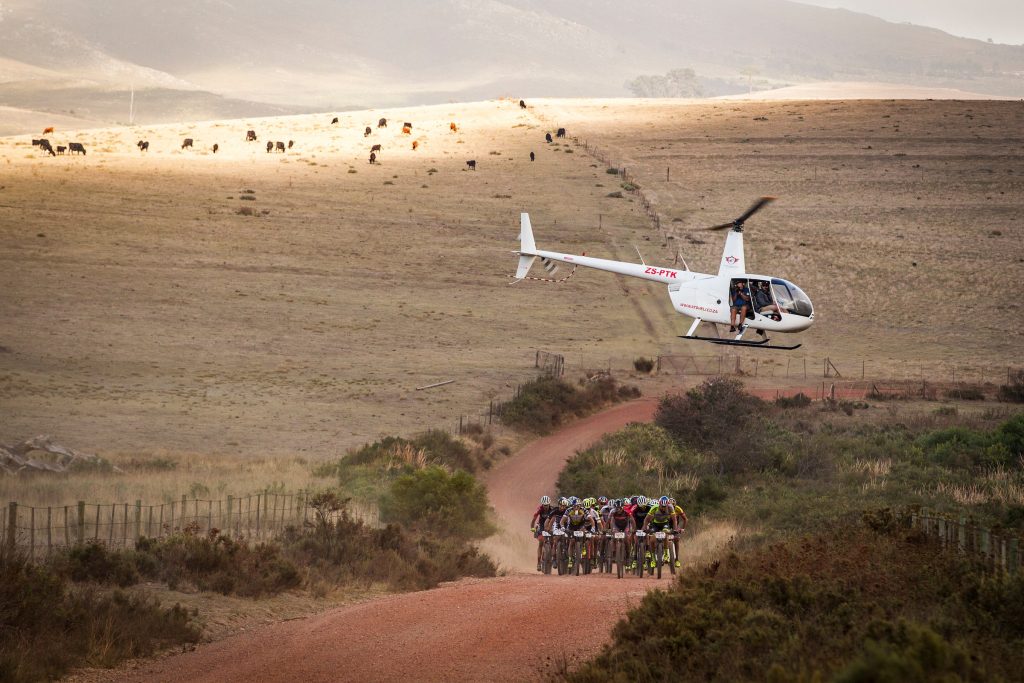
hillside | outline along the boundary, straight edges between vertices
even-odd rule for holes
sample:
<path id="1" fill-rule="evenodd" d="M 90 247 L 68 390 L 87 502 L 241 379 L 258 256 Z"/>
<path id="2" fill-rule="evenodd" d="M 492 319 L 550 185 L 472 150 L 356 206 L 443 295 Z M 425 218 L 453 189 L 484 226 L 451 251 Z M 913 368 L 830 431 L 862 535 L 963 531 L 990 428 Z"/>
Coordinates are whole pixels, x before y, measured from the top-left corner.
<path id="1" fill-rule="evenodd" d="M 182 120 L 201 110 L 212 118 L 236 116 L 239 107 L 208 101 L 198 110 L 185 95 L 195 90 L 249 103 L 246 116 L 282 113 L 256 108 L 255 102 L 275 103 L 291 112 L 403 105 L 499 96 L 621 96 L 633 92 L 626 84 L 641 76 L 657 76 L 678 68 L 694 68 L 706 96 L 813 81 L 870 81 L 952 88 L 992 95 L 1023 96 L 1024 47 L 999 45 L 955 37 L 933 29 L 887 22 L 866 15 L 778 0 L 694 0 L 683 5 L 669 0 L 653 0 L 634 12 L 611 0 L 544 2 L 537 0 L 443 0 L 427 4 L 388 0 L 373 3 L 263 0 L 243 5 L 192 0 L 163 5 L 114 0 L 97 5 L 82 0 L 15 0 L 0 7 L 0 105 L 29 109 L 33 90 L 46 90 L 44 111 L 79 110 L 84 88 L 124 95 L 133 84 L 137 92 L 155 87 L 187 99 L 182 108 L 170 97 L 158 111 Z M 140 111 L 137 120 L 147 123 L 166 121 L 153 109 Z M 103 121 L 125 120 L 117 108 L 102 111 Z"/>

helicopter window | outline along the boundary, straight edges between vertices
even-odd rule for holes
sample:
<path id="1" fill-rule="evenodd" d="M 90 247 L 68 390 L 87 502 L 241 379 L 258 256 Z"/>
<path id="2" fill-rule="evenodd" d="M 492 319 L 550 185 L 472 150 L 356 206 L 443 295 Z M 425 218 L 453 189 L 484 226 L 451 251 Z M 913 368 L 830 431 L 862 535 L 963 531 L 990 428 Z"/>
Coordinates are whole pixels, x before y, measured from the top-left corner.
<path id="1" fill-rule="evenodd" d="M 766 315 L 777 311 L 776 305 L 772 295 L 772 290 L 767 280 L 750 280 L 752 304 L 755 311 Z"/>
<path id="2" fill-rule="evenodd" d="M 772 278 L 772 290 L 780 308 L 788 313 L 808 317 L 812 316 L 813 308 L 810 299 L 801 289 L 792 283 L 776 278 Z"/>

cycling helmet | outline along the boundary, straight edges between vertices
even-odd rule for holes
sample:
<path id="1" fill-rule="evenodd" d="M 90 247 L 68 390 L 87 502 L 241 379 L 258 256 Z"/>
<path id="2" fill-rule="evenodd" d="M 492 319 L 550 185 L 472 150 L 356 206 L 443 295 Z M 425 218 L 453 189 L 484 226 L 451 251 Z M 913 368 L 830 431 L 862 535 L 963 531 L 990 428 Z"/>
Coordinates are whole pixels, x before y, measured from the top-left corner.
<path id="1" fill-rule="evenodd" d="M 549 506 L 551 502 L 549 496 L 545 495 L 543 495 L 540 500 L 540 504 L 544 506 Z"/>
<path id="2" fill-rule="evenodd" d="M 673 506 L 677 505 L 676 504 L 676 499 L 670 497 L 669 499 L 669 503 Z"/>
<path id="3" fill-rule="evenodd" d="M 659 504 L 664 507 L 664 506 L 668 506 L 670 503 L 670 499 L 666 496 L 662 495 L 659 499 Z"/>
<path id="4" fill-rule="evenodd" d="M 569 501 L 566 497 L 561 497 L 558 501 L 558 506 L 563 508 L 569 506 Z"/>
<path id="5" fill-rule="evenodd" d="M 647 506 L 648 500 L 645 496 L 639 495 L 634 498 L 634 503 L 642 507 Z"/>
<path id="6" fill-rule="evenodd" d="M 599 496 L 597 499 L 597 503 L 602 506 L 608 505 L 609 504 L 609 500 L 607 497 L 603 496 Z"/>
<path id="7" fill-rule="evenodd" d="M 623 503 L 624 502 L 620 499 L 615 499 L 611 501 L 610 500 L 610 504 L 613 508 L 618 509 L 622 507 Z"/>
<path id="8" fill-rule="evenodd" d="M 587 497 L 583 502 L 584 507 L 591 508 L 595 506 L 596 502 L 595 498 L 591 497 Z"/>
<path id="9" fill-rule="evenodd" d="M 577 506 L 581 503 L 579 498 L 575 496 L 571 496 L 568 502 L 570 506 Z"/>

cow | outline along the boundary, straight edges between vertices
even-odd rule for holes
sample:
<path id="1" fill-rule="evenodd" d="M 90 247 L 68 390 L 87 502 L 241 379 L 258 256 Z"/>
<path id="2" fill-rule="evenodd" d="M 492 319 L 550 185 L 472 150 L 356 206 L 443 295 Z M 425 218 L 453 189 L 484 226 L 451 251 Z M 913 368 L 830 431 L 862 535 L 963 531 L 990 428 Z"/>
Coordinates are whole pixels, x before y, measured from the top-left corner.
<path id="1" fill-rule="evenodd" d="M 558 128 L 556 133 L 556 137 L 561 138 L 565 138 L 566 136 L 566 129 L 564 128 Z"/>
<path id="2" fill-rule="evenodd" d="M 419 144 L 418 140 L 414 140 L 412 143 L 412 150 L 415 151 L 416 151 L 419 145 Z"/>
<path id="3" fill-rule="evenodd" d="M 370 153 L 378 152 L 382 152 L 382 148 L 381 144 L 376 144 L 371 147 Z"/>
<path id="4" fill-rule="evenodd" d="M 181 149 L 190 148 L 192 148 L 193 144 L 193 139 L 191 138 L 185 138 L 181 146 Z"/>
<path id="5" fill-rule="evenodd" d="M 149 141 L 139 140 L 137 145 L 141 152 L 146 152 L 149 148 Z"/>
<path id="6" fill-rule="evenodd" d="M 50 134 L 54 134 L 55 132 L 55 128 L 51 126 L 44 128 L 43 135 Z"/>
<path id="7" fill-rule="evenodd" d="M 86 156 L 86 151 L 82 143 L 74 142 L 70 142 L 68 150 L 69 154 L 75 153 L 79 153 Z"/>
<path id="8" fill-rule="evenodd" d="M 267 153 L 270 153 L 274 148 L 274 144 L 271 140 L 266 143 L 266 149 Z"/>
<path id="9" fill-rule="evenodd" d="M 65 152 L 67 148 L 66 146 L 57 146 L 56 150 L 56 154 L 59 155 L 64 155 Z"/>
<path id="10" fill-rule="evenodd" d="M 334 117 L 331 122 L 332 125 L 337 124 L 339 123 L 339 119 L 338 117 Z"/>
<path id="11" fill-rule="evenodd" d="M 403 126 L 402 131 L 403 134 L 411 135 L 411 127 L 407 126 Z"/>
<path id="12" fill-rule="evenodd" d="M 364 132 L 364 137 L 368 137 L 372 132 L 372 128 L 370 126 L 366 126 Z"/>
<path id="13" fill-rule="evenodd" d="M 287 146 L 288 150 L 289 149 L 293 148 L 294 142 L 293 140 L 289 140 Z"/>
<path id="14" fill-rule="evenodd" d="M 475 171 L 476 169 L 476 160 L 468 160 L 466 162 L 468 169 Z"/>
<path id="15" fill-rule="evenodd" d="M 257 137 L 255 131 L 253 130 L 248 130 L 246 134 L 246 141 L 248 142 L 257 141 Z"/>
<path id="16" fill-rule="evenodd" d="M 387 127 L 387 119 L 385 118 L 380 118 L 377 124 L 377 128 Z"/>
<path id="17" fill-rule="evenodd" d="M 47 152 L 52 156 L 56 156 L 56 155 L 48 139 L 43 138 L 38 141 L 38 145 L 42 151 Z"/>
<path id="18" fill-rule="evenodd" d="M 450 122 L 450 131 L 454 133 L 458 132 L 458 127 L 456 123 L 454 122 Z"/>
<path id="19" fill-rule="evenodd" d="M 413 126 L 411 122 L 404 122 L 403 124 L 403 128 L 408 128 L 411 130 Z"/>
<path id="20" fill-rule="evenodd" d="M 32 139 L 31 142 L 32 146 L 38 146 L 41 144 L 41 140 L 37 139 Z"/>
<path id="21" fill-rule="evenodd" d="M 275 151 L 282 152 L 283 154 L 286 150 L 285 143 L 281 141 L 277 141 L 275 144 Z"/>
<path id="22" fill-rule="evenodd" d="M 531 162 L 535 161 L 535 154 L 532 150 L 530 153 L 530 158 Z"/>
<path id="23" fill-rule="evenodd" d="M 369 156 L 369 163 L 371 164 L 375 164 L 376 162 L 376 154 L 372 151 Z"/>
<path id="24" fill-rule="evenodd" d="M 525 109 L 528 107 L 527 106 L 524 100 L 521 99 L 519 102 L 519 106 L 521 109 Z"/>
<path id="25" fill-rule="evenodd" d="M 212 151 L 215 155 L 218 152 L 219 148 L 219 144 L 217 143 L 215 143 L 212 147 Z"/>
<path id="26" fill-rule="evenodd" d="M 550 133 L 546 133 L 545 138 L 547 143 L 551 143 L 553 140 L 552 136 Z"/>

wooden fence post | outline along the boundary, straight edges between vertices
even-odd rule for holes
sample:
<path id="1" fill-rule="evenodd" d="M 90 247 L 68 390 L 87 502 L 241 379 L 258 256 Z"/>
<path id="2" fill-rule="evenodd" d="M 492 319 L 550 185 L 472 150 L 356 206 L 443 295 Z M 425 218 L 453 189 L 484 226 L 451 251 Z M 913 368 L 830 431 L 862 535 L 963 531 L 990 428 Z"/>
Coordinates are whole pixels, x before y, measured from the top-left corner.
<path id="1" fill-rule="evenodd" d="M 123 514 L 122 547 L 127 549 L 128 529 L 129 503 L 123 503 Z"/>
<path id="2" fill-rule="evenodd" d="M 30 527 L 29 531 L 30 547 L 30 553 L 29 555 L 30 561 L 34 561 L 35 557 L 35 506 L 29 506 L 30 514 Z"/>
<path id="3" fill-rule="evenodd" d="M 64 528 L 65 546 L 66 548 L 71 546 L 70 539 L 70 529 L 69 512 L 69 508 L 66 504 L 64 507 Z"/>
<path id="4" fill-rule="evenodd" d="M 186 517 L 187 511 L 187 497 L 184 493 L 181 500 L 180 519 L 179 525 L 183 530 L 186 525 L 184 522 Z"/>
<path id="5" fill-rule="evenodd" d="M 13 501 L 9 503 L 7 522 L 7 542 L 9 549 L 13 550 L 16 546 L 17 520 L 17 503 Z"/>
<path id="6" fill-rule="evenodd" d="M 257 493 L 256 496 L 256 535 L 258 539 L 260 537 L 261 525 L 261 494 Z"/>
<path id="7" fill-rule="evenodd" d="M 1018 572 L 1019 565 L 1018 543 L 1019 544 L 1018 538 L 1014 537 L 1009 540 L 1008 549 L 1008 554 L 1009 574 L 1014 575 Z"/>
<path id="8" fill-rule="evenodd" d="M 142 527 L 142 503 L 141 499 L 137 499 L 135 505 L 135 526 L 133 546 L 137 543 L 138 538 L 142 535 L 141 531 Z"/>
<path id="9" fill-rule="evenodd" d="M 231 534 L 232 526 L 233 498 L 232 494 L 228 494 L 227 499 L 227 509 L 226 526 L 229 535 Z"/>
<path id="10" fill-rule="evenodd" d="M 964 513 L 961 513 L 958 522 L 958 549 L 961 555 L 966 552 L 966 517 Z"/>
<path id="11" fill-rule="evenodd" d="M 78 545 L 84 543 L 85 537 L 85 501 L 78 501 L 78 516 L 77 520 L 78 524 L 78 535 L 76 541 Z"/>
<path id="12" fill-rule="evenodd" d="M 47 510 L 47 557 L 51 556 L 52 550 L 52 509 L 48 505 Z"/>

